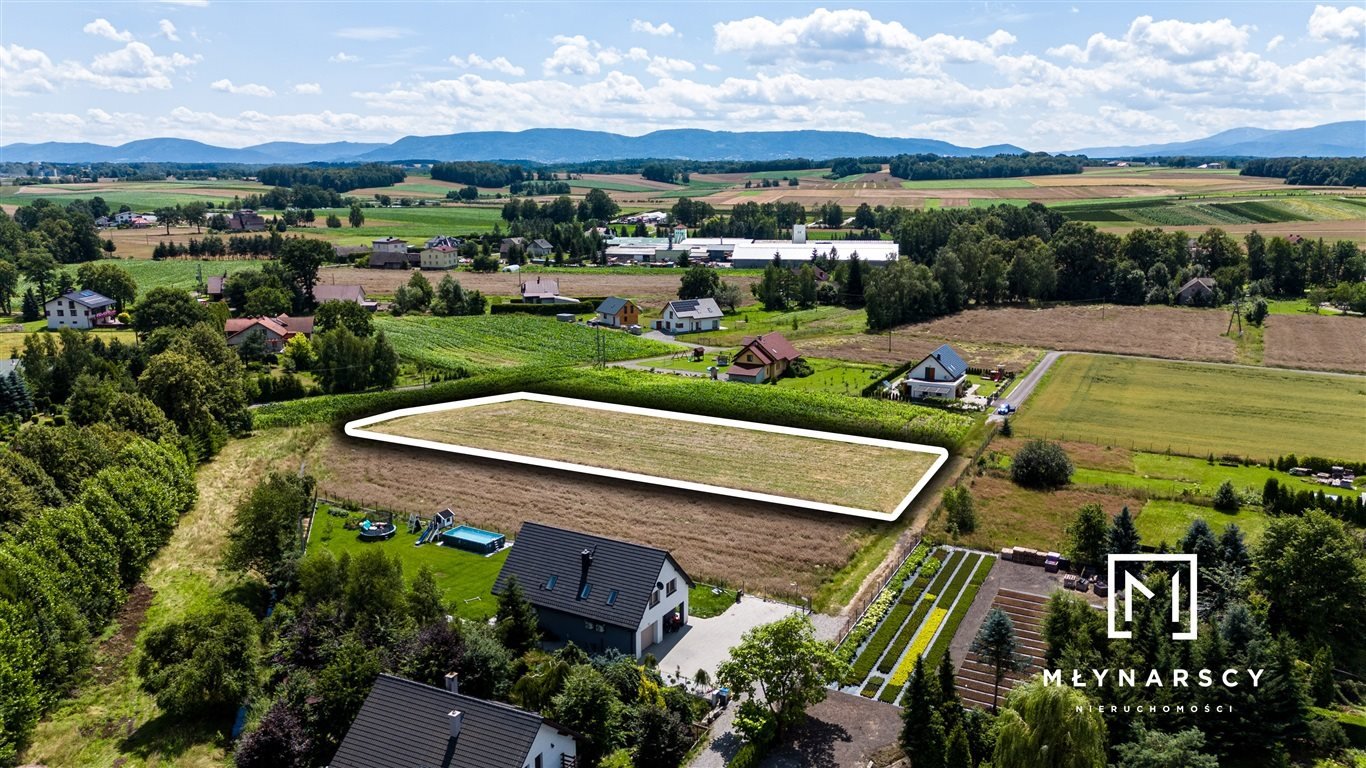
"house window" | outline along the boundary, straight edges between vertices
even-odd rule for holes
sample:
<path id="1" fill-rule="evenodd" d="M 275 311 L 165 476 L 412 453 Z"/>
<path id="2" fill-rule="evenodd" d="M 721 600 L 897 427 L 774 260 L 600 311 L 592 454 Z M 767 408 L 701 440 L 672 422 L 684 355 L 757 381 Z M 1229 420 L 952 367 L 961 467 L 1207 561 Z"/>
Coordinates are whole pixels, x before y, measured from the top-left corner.
<path id="1" fill-rule="evenodd" d="M 557 575 L 551 575 L 547 580 L 543 588 L 548 591 L 553 590 L 557 582 Z"/>
<path id="2" fill-rule="evenodd" d="M 64 317 L 64 310 L 58 308 L 57 312 L 57 316 L 60 317 Z"/>
<path id="3" fill-rule="evenodd" d="M 676 579 L 671 579 L 666 586 L 666 595 L 672 596 L 676 591 Z"/>
<path id="4" fill-rule="evenodd" d="M 614 589 L 610 591 L 608 596 L 606 600 L 606 605 L 610 606 L 614 605 L 618 596 L 618 591 Z"/>
<path id="5" fill-rule="evenodd" d="M 579 599 L 582 600 L 586 599 L 589 597 L 591 590 L 591 584 L 585 583 L 582 588 L 579 594 Z"/>
<path id="6" fill-rule="evenodd" d="M 654 607 L 658 605 L 660 601 L 660 595 L 659 590 L 654 590 L 652 594 L 651 603 L 651 607 Z"/>

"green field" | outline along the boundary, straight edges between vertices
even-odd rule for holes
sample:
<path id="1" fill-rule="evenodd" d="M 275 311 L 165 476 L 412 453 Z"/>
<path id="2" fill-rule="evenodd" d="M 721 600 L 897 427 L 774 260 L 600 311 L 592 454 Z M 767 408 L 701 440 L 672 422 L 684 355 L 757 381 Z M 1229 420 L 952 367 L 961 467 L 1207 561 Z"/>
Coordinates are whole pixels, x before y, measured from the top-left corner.
<path id="1" fill-rule="evenodd" d="M 405 578 L 411 580 L 423 565 L 431 567 L 435 574 L 437 584 L 445 599 L 447 609 L 465 619 L 484 621 L 494 614 L 497 606 L 491 588 L 507 556 L 507 549 L 489 557 L 433 544 L 414 546 L 417 535 L 408 533 L 402 521 L 397 522 L 399 530 L 392 539 L 382 542 L 360 542 L 357 532 L 344 529 L 343 519 L 325 512 L 321 506 L 309 535 L 309 549 L 326 549 L 336 556 L 346 553 L 354 555 L 363 550 L 378 547 L 402 561 Z"/>
<path id="2" fill-rule="evenodd" d="M 768 171 L 750 173 L 745 178 L 757 180 L 767 179 L 802 178 L 818 178 L 828 173 L 830 169 L 808 169 L 804 170 Z"/>
<path id="3" fill-rule="evenodd" d="M 1140 489 L 1153 496 L 1168 497 L 1188 496 L 1210 498 L 1224 481 L 1228 481 L 1241 491 L 1260 494 L 1268 479 L 1275 479 L 1281 484 L 1296 490 L 1323 490 L 1317 483 L 1260 465 L 1244 466 L 1226 466 L 1220 463 L 1211 464 L 1206 460 L 1182 456 L 1138 452 L 1133 455 L 1133 472 L 1123 472 L 1078 466 L 1072 481 L 1077 484 Z M 1359 495 L 1360 491 L 1346 491 L 1334 489 L 1335 494 Z"/>
<path id="4" fill-rule="evenodd" d="M 1343 428 L 1348 423 L 1358 424 L 1366 410 L 1366 377 L 1332 376 L 1240 367 L 1133 359 L 1110 356 L 1071 354 L 1057 360 L 1014 424 L 1022 434 L 1194 456 L 1236 454 L 1264 460 L 1288 453 L 1350 459 L 1366 459 L 1366 446 L 1357 430 Z"/>
<path id="5" fill-rule="evenodd" d="M 1217 538 L 1228 524 L 1236 523 L 1243 533 L 1248 544 L 1253 545 L 1259 543 L 1269 523 L 1269 517 L 1259 509 L 1245 508 L 1236 513 L 1225 513 L 1207 507 L 1172 501 L 1155 500 L 1147 502 L 1137 516 L 1135 523 L 1143 543 L 1155 547 L 1164 542 L 1171 546 L 1176 545 L 1196 518 L 1204 518 Z"/>
<path id="6" fill-rule="evenodd" d="M 122 259 L 110 261 L 129 273 L 136 280 L 139 296 L 152 288 L 166 286 L 193 289 L 198 285 L 198 276 L 201 270 L 204 279 L 216 275 L 229 274 L 248 269 L 259 269 L 266 264 L 266 260 L 199 260 L 183 259 L 155 261 L 142 259 Z M 75 275 L 80 264 L 62 265 L 63 270 Z M 21 283 L 21 292 L 29 285 L 26 281 Z"/>
<path id="7" fill-rule="evenodd" d="M 20 187 L 0 187 L 0 205 L 27 205 L 39 199 L 46 199 L 61 205 L 76 200 L 87 200 L 97 196 L 103 198 L 114 211 L 125 204 L 136 210 L 150 210 L 160 207 L 180 205 L 195 201 L 217 204 L 231 201 L 233 197 L 264 193 L 272 188 L 255 182 L 223 180 L 219 181 L 134 182 L 46 185 L 30 187 L 23 194 L 19 194 Z"/>
<path id="8" fill-rule="evenodd" d="M 501 207 L 492 205 L 466 206 L 447 205 L 400 208 L 364 209 L 365 221 L 361 228 L 343 227 L 339 229 L 314 228 L 313 233 L 341 244 L 352 245 L 368 244 L 376 237 L 390 235 L 411 240 L 423 240 L 437 235 L 448 234 L 452 235 L 491 231 L 494 225 L 506 226 L 501 217 Z M 349 210 L 339 209 L 323 209 L 315 212 L 320 221 L 325 219 L 328 213 L 335 213 L 345 224 Z"/>
<path id="9" fill-rule="evenodd" d="M 571 188 L 586 189 L 600 189 L 610 191 L 637 192 L 649 192 L 656 190 L 643 184 L 636 184 L 625 181 L 617 181 L 597 179 L 572 179 L 567 181 Z"/>
<path id="10" fill-rule="evenodd" d="M 808 358 L 807 362 L 813 367 L 813 374 L 802 378 L 787 376 L 778 380 L 777 387 L 811 391 L 816 390 L 859 397 L 863 389 L 887 374 L 892 369 L 887 366 L 854 363 L 839 360 L 820 358 Z"/>
<path id="11" fill-rule="evenodd" d="M 901 187 L 907 189 L 989 189 L 1012 188 L 1030 188 L 1034 186 L 1025 180 L 1017 178 L 980 178 L 976 179 L 945 179 L 905 180 L 900 182 Z"/>
<path id="12" fill-rule="evenodd" d="M 1227 194 L 1211 193 L 1194 198 L 1184 197 L 1155 197 L 1082 200 L 1076 203 L 1061 202 L 1052 206 L 1073 220 L 1112 224 L 1119 223 L 1149 226 L 1217 226 L 1312 221 L 1348 221 L 1366 218 L 1366 213 L 1357 199 L 1327 195 L 1258 193 L 1254 198 L 1242 193 L 1240 200 Z"/>
<path id="13" fill-rule="evenodd" d="M 526 365 L 551 366 L 574 365 L 592 362 L 595 354 L 595 340 L 600 332 L 577 323 L 562 323 L 550 317 L 519 315 L 496 315 L 465 317 L 406 316 L 394 317 L 380 315 L 375 318 L 376 327 L 385 332 L 403 361 L 413 363 L 424 369 L 472 374 L 499 367 Z M 601 335 L 607 360 L 611 361 L 664 355 L 677 350 L 676 346 L 617 331 L 602 330 Z"/>

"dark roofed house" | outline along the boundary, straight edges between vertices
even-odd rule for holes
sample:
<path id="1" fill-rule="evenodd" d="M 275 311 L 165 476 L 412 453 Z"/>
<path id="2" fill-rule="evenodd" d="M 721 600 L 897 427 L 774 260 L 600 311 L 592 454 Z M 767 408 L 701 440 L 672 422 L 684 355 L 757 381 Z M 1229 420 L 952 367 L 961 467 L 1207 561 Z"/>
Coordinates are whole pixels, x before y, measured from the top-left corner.
<path id="1" fill-rule="evenodd" d="M 1177 304 L 1186 305 L 1208 306 L 1214 304 L 1216 281 L 1211 277 L 1196 277 L 1188 281 L 1179 288 L 1176 295 Z"/>
<path id="2" fill-rule="evenodd" d="M 536 714 L 508 705 L 459 694 L 457 675 L 448 675 L 446 690 L 387 674 L 380 674 L 329 765 L 333 768 L 573 768 L 577 761 L 576 735 Z"/>
<path id="3" fill-rule="evenodd" d="M 515 576 L 528 601 L 536 608 L 542 630 L 551 638 L 576 644 L 590 653 L 600 653 L 612 648 L 639 658 L 666 633 L 685 625 L 688 617 L 688 591 L 692 581 L 667 550 L 530 522 L 523 524 L 492 590 L 500 595 Z"/>
<path id="4" fill-rule="evenodd" d="M 206 295 L 215 300 L 222 300 L 224 293 L 225 283 L 228 275 L 225 273 L 222 275 L 209 276 L 206 281 Z"/>
<path id="5" fill-rule="evenodd" d="M 623 328 L 638 324 L 639 318 L 639 308 L 632 300 L 618 297 L 608 297 L 595 310 L 596 318 L 599 323 L 610 327 Z"/>
<path id="6" fill-rule="evenodd" d="M 677 300 L 668 303 L 661 318 L 655 321 L 655 328 L 670 334 L 677 334 L 702 331 L 717 330 L 723 313 L 714 299 L 710 298 Z"/>
<path id="7" fill-rule="evenodd" d="M 500 244 L 499 253 L 502 258 L 507 258 L 514 248 L 525 249 L 527 241 L 524 237 L 511 237 L 507 238 L 503 238 Z"/>
<path id="8" fill-rule="evenodd" d="M 58 296 L 46 302 L 44 308 L 48 329 L 74 328 L 84 330 L 99 326 L 116 325 L 117 302 L 92 290 L 84 289 Z"/>
<path id="9" fill-rule="evenodd" d="M 532 257 L 543 258 L 553 253 L 553 245 L 547 240 L 539 238 L 530 242 L 527 247 L 527 251 Z"/>
<path id="10" fill-rule="evenodd" d="M 957 352 L 948 344 L 943 344 L 917 363 L 900 383 L 906 395 L 912 399 L 932 398 L 949 399 L 956 399 L 963 396 L 967 389 L 967 364 Z"/>
<path id="11" fill-rule="evenodd" d="M 235 232 L 257 232 L 265 230 L 267 226 L 265 219 L 251 209 L 240 209 L 229 216 L 227 223 L 228 230 Z"/>
<path id="12" fill-rule="evenodd" d="M 779 378 L 785 373 L 793 362 L 800 358 L 800 354 L 783 335 L 775 332 L 755 337 L 745 337 L 742 341 L 742 346 L 733 359 L 733 364 L 726 370 L 727 380 L 748 383 L 761 383 Z"/>
<path id="13" fill-rule="evenodd" d="M 394 251 L 372 251 L 367 262 L 370 268 L 395 269 L 413 268 L 420 266 L 420 254 Z"/>

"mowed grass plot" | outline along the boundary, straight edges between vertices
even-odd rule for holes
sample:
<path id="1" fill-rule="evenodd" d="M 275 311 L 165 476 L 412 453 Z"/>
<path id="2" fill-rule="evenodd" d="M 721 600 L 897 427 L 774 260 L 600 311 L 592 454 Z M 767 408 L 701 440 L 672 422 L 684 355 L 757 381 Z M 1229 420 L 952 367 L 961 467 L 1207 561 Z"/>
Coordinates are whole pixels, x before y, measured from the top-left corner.
<path id="1" fill-rule="evenodd" d="M 410 582 L 424 565 L 431 568 L 448 610 L 462 618 L 479 621 L 486 620 L 496 612 L 497 604 L 490 591 L 509 552 L 506 548 L 490 557 L 434 544 L 414 545 L 418 534 L 408 534 L 402 520 L 396 519 L 399 530 L 390 540 L 379 542 L 361 542 L 357 532 L 343 528 L 344 519 L 330 514 L 320 505 L 309 535 L 309 552 L 325 549 L 338 557 L 348 552 L 353 557 L 364 550 L 378 548 L 399 559 L 403 566 L 404 578 Z"/>
<path id="2" fill-rule="evenodd" d="M 1269 523 L 1268 515 L 1257 509 L 1244 508 L 1235 513 L 1226 513 L 1207 507 L 1174 501 L 1153 500 L 1146 503 L 1138 514 L 1135 521 L 1142 543 L 1156 547 L 1165 541 L 1170 546 L 1175 546 L 1185 534 L 1191 523 L 1198 518 L 1204 518 L 1217 538 L 1229 524 L 1236 524 L 1242 531 L 1248 544 L 1255 545 L 1259 543 Z"/>
<path id="3" fill-rule="evenodd" d="M 402 361 L 414 363 L 424 368 L 471 374 L 499 367 L 526 365 L 556 366 L 589 363 L 595 359 L 597 338 L 601 336 L 606 361 L 643 358 L 675 352 L 677 346 L 616 331 L 600 331 L 575 323 L 563 323 L 549 317 L 518 315 L 489 315 L 464 317 L 405 316 L 401 317 L 377 316 L 375 325 L 386 334 Z"/>
<path id="4" fill-rule="evenodd" d="M 1068 355 L 1057 360 L 1014 424 L 1022 434 L 1197 456 L 1232 453 L 1263 460 L 1290 453 L 1352 459 L 1366 458 L 1366 442 L 1362 442 L 1359 427 L 1366 412 L 1366 378 L 1309 374 L 1277 370 L 1121 358 L 1112 356 Z"/>
<path id="5" fill-rule="evenodd" d="M 807 501 L 886 513 L 893 513 L 919 480 L 935 466 L 936 453 L 853 443 L 610 410 L 584 405 L 523 399 L 454 407 L 390 419 L 365 427 L 373 432 L 546 460 L 557 461 Z"/>

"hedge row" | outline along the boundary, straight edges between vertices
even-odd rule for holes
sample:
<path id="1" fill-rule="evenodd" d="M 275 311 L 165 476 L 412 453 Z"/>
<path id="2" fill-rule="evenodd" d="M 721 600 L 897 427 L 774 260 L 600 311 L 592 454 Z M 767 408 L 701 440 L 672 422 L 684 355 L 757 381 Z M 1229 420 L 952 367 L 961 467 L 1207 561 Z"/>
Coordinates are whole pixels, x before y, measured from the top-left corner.
<path id="1" fill-rule="evenodd" d="M 922 545 L 917 545 L 903 563 L 854 628 L 846 637 L 838 652 L 847 664 L 875 626 L 877 630 L 868 646 L 861 652 L 843 681 L 844 685 L 856 685 L 866 677 L 894 632 L 909 611 L 909 606 L 897 616 L 897 609 L 888 615 L 889 610 L 894 604 L 900 608 L 897 598 L 902 595 L 907 579 L 925 559 L 926 551 Z"/>
<path id="2" fill-rule="evenodd" d="M 929 587 L 924 598 L 912 616 L 912 620 L 903 625 L 889 651 L 877 666 L 878 671 L 884 674 L 890 674 L 914 635 L 922 619 L 939 595 L 943 595 L 943 587 L 953 574 L 954 569 L 965 554 L 956 550 L 950 555 Z"/>
<path id="3" fill-rule="evenodd" d="M 897 685 L 888 685 L 882 692 L 878 699 L 883 702 L 888 703 L 894 703 L 900 696 L 903 686 Z"/>
<path id="4" fill-rule="evenodd" d="M 911 612 L 911 606 L 898 601 L 873 636 L 869 644 L 850 667 L 850 672 L 844 681 L 844 685 L 854 685 L 866 678 L 872 670 L 873 665 L 878 661 Z"/>
<path id="5" fill-rule="evenodd" d="M 963 593 L 948 620 L 943 631 L 930 650 L 926 660 L 928 666 L 936 667 L 951 644 L 954 636 L 981 588 L 983 583 L 996 563 L 996 558 L 989 555 L 983 557 L 975 569 L 966 589 Z"/>
<path id="6" fill-rule="evenodd" d="M 580 314 L 592 313 L 597 305 L 586 302 L 564 303 L 558 304 L 539 304 L 515 302 L 490 305 L 490 314 L 508 314 L 555 315 L 563 313 Z"/>
<path id="7" fill-rule="evenodd" d="M 528 367 L 507 369 L 467 379 L 444 382 L 422 389 L 325 396 L 263 406 L 255 411 L 256 425 L 261 428 L 354 419 L 395 409 L 508 392 L 525 391 L 788 426 L 932 444 L 952 448 L 962 440 L 972 422 L 968 417 L 921 406 L 773 387 L 728 387 L 711 381 L 616 368 L 601 370 Z"/>

